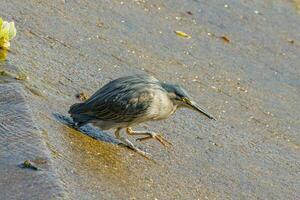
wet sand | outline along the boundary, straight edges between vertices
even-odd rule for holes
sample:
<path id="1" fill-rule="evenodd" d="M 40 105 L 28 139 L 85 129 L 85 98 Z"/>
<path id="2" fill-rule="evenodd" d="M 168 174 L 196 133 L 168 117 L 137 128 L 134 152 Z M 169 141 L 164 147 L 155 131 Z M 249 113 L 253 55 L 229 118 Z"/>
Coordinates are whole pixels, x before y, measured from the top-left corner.
<path id="1" fill-rule="evenodd" d="M 296 1 L 211 1 L 192 0 L 176 1 L 61 1 L 26 1 L 1 1 L 0 12 L 3 19 L 15 20 L 18 35 L 11 43 L 11 51 L 8 57 L 9 65 L 1 64 L 1 68 L 14 74 L 26 74 L 27 80 L 4 80 L 0 82 L 18 82 L 24 86 L 28 105 L 48 151 L 53 175 L 59 183 L 58 191 L 63 191 L 61 198 L 70 199 L 300 199 L 300 153 L 299 149 L 300 109 L 300 70 L 299 65 L 300 45 L 300 16 Z M 197 102 L 216 117 L 218 121 L 211 121 L 188 110 L 180 110 L 168 120 L 143 124 L 136 128 L 161 132 L 175 146 L 165 149 L 157 141 L 135 142 L 139 147 L 151 154 L 154 162 L 148 160 L 126 148 L 117 145 L 112 131 L 101 131 L 89 126 L 79 132 L 68 125 L 68 107 L 78 101 L 76 94 L 83 92 L 89 96 L 107 82 L 121 76 L 143 72 L 148 73 L 163 81 L 178 83 L 188 90 Z M 23 156 L 24 150 L 19 146 L 12 150 Z M 178 35 L 175 31 L 186 33 L 191 38 Z M 17 179 L 10 179 L 12 185 L 19 183 Z M 43 190 L 36 190 L 37 195 L 44 195 Z M 6 162 L 6 157 L 0 159 Z"/>

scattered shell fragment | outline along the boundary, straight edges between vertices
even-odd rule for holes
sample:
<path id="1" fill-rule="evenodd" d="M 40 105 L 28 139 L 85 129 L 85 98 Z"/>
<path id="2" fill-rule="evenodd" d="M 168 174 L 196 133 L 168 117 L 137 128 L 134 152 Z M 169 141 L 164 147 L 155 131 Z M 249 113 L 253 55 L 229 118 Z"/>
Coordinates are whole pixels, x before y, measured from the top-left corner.
<path id="1" fill-rule="evenodd" d="M 194 14 L 190 11 L 187 11 L 187 14 L 192 15 Z"/>
<path id="2" fill-rule="evenodd" d="M 104 26 L 104 23 L 102 22 L 98 22 L 97 21 L 96 26 L 100 28 Z"/>
<path id="3" fill-rule="evenodd" d="M 29 77 L 25 74 L 20 74 L 16 76 L 15 79 L 18 80 L 24 81 L 29 79 Z"/>
<path id="4" fill-rule="evenodd" d="M 187 38 L 187 39 L 191 38 L 191 36 L 184 32 L 180 31 L 175 31 L 176 35 L 181 36 L 179 37 Z"/>
<path id="5" fill-rule="evenodd" d="M 20 165 L 22 169 L 23 168 L 26 168 L 34 170 L 38 170 L 38 166 L 37 168 L 30 160 L 26 160 Z"/>
<path id="6" fill-rule="evenodd" d="M 248 91 L 248 90 L 242 87 L 238 86 L 237 85 L 237 89 L 243 92 L 247 93 Z"/>
<path id="7" fill-rule="evenodd" d="M 291 44 L 294 44 L 294 40 L 290 39 L 286 40 Z"/>
<path id="8" fill-rule="evenodd" d="M 77 98 L 82 101 L 84 101 L 88 99 L 88 96 L 83 92 L 82 92 L 78 94 L 77 93 L 76 98 Z"/>
<path id="9" fill-rule="evenodd" d="M 229 43 L 230 42 L 229 38 L 226 36 L 222 36 L 220 37 L 224 42 Z"/>

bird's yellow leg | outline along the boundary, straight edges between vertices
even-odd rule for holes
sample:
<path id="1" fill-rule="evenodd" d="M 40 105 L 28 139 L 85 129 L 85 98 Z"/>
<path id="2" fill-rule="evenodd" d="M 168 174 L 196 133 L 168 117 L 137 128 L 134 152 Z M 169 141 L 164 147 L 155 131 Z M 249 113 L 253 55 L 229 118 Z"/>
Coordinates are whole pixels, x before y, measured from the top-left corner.
<path id="1" fill-rule="evenodd" d="M 126 130 L 127 134 L 132 135 L 146 135 L 146 137 L 135 139 L 138 141 L 142 141 L 153 138 L 159 141 L 162 145 L 167 146 L 167 145 L 171 145 L 173 144 L 164 138 L 164 137 L 157 133 L 150 131 L 133 131 L 131 127 L 130 127 L 126 128 Z"/>
<path id="2" fill-rule="evenodd" d="M 131 149 L 142 155 L 147 158 L 150 158 L 148 157 L 149 155 L 145 152 L 136 147 L 135 146 L 134 144 L 127 139 L 121 136 L 120 137 L 120 132 L 122 128 L 117 128 L 115 132 L 115 134 L 116 138 L 120 140 L 121 142 Z"/>

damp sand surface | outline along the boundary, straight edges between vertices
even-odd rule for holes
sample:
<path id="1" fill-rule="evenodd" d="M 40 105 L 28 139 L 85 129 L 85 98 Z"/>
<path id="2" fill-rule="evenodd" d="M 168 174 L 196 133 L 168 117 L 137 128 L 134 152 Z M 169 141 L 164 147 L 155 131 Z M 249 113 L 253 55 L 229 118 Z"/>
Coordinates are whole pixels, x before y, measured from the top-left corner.
<path id="1" fill-rule="evenodd" d="M 7 63 L 1 64 L 1 69 L 9 72 L 10 76 L 0 76 L 1 83 L 17 82 L 24 87 L 28 105 L 51 160 L 51 168 L 64 194 L 62 198 L 81 199 L 300 199 L 300 149 L 300 106 L 300 70 L 299 66 L 300 44 L 300 15 L 297 1 L 268 0 L 264 1 L 204 1 L 200 0 L 132 1 L 25 1 L 1 1 L 0 12 L 3 18 L 15 21 L 18 33 L 12 42 Z M 181 84 L 202 107 L 217 117 L 216 122 L 187 110 L 179 110 L 170 119 L 159 122 L 149 122 L 136 127 L 137 131 L 144 129 L 160 132 L 174 144 L 171 148 L 164 148 L 157 141 L 135 142 L 137 146 L 152 155 L 154 162 L 145 158 L 126 148 L 119 146 L 112 131 L 101 131 L 89 125 L 78 131 L 70 126 L 67 112 L 71 104 L 81 101 L 75 96 L 82 93 L 89 96 L 110 80 L 126 75 L 145 72 L 163 81 Z M 1 157 L 0 169 L 8 161 L 15 162 L 14 157 Z M 13 151 L 23 155 L 23 146 L 14 146 Z M 1 140 L 1 146 L 9 145 L 7 140 Z M 23 75 L 21 80 L 14 78 L 19 74 Z M 38 169 L 29 173 L 39 173 Z M 33 187 L 41 187 L 33 182 Z M 9 180 L 18 183 L 18 179 Z M 43 190 L 34 190 L 39 194 Z M 23 162 L 28 158 L 22 156 Z"/>

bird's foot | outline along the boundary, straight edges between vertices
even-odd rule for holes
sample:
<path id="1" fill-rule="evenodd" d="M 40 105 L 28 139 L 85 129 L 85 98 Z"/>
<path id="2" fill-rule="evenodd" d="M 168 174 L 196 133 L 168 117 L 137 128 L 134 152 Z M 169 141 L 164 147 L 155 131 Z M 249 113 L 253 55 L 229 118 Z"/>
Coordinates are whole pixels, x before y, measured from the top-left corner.
<path id="1" fill-rule="evenodd" d="M 120 132 L 121 128 L 117 128 L 115 132 L 115 134 L 116 138 L 120 140 L 125 146 L 138 153 L 148 159 L 151 159 L 151 155 L 143 151 L 138 148 L 131 142 L 127 139 L 123 137 L 120 136 Z"/>
<path id="2" fill-rule="evenodd" d="M 170 142 L 162 136 L 160 134 L 153 132 L 147 132 L 148 134 L 148 136 L 141 138 L 137 138 L 136 141 L 143 141 L 148 139 L 152 139 L 153 138 L 160 142 L 163 146 L 172 146 L 172 143 Z"/>
<path id="3" fill-rule="evenodd" d="M 145 152 L 138 148 L 131 142 L 127 139 L 122 137 L 118 138 L 121 140 L 123 145 L 124 145 L 130 149 L 136 152 L 144 157 L 148 159 L 150 159 L 151 155 Z"/>
<path id="4" fill-rule="evenodd" d="M 146 135 L 146 137 L 140 138 L 135 139 L 138 141 L 143 141 L 148 139 L 152 139 L 153 138 L 159 141 L 162 145 L 167 146 L 172 146 L 172 143 L 165 139 L 164 137 L 157 133 L 150 131 L 133 131 L 132 128 L 128 127 L 126 130 L 126 132 L 130 135 Z"/>

